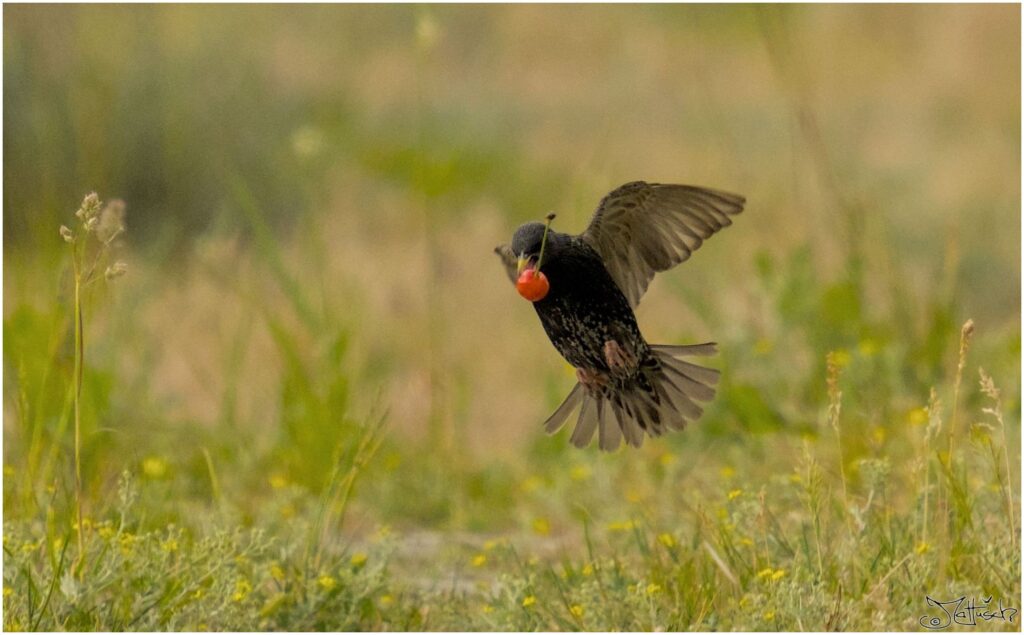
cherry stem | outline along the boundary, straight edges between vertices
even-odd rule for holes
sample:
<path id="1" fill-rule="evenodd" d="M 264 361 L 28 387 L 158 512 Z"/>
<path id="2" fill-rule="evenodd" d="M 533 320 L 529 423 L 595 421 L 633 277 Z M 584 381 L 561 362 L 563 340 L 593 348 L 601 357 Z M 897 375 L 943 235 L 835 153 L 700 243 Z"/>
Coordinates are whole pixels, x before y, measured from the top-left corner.
<path id="1" fill-rule="evenodd" d="M 535 275 L 540 273 L 540 269 L 544 253 L 546 243 L 546 239 L 550 228 L 550 225 L 556 216 L 554 212 L 547 214 L 546 219 L 545 230 L 542 239 L 541 249 L 540 250 L 537 263 L 534 269 Z"/>

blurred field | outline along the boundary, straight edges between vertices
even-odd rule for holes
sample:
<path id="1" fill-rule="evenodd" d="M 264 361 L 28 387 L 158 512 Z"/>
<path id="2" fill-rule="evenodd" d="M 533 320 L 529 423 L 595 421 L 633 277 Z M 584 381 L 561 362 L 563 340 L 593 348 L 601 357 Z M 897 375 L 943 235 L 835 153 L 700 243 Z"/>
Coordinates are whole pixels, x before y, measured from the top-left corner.
<path id="1" fill-rule="evenodd" d="M 252 629 L 915 630 L 931 598 L 993 597 L 1020 609 L 1020 9 L 1015 6 L 216 6 L 4 6 L 4 629 L 215 630 Z M 547 438 L 538 425 L 573 385 L 572 373 L 546 340 L 531 307 L 513 292 L 491 250 L 520 223 L 555 210 L 561 231 L 581 230 L 604 192 L 632 179 L 699 184 L 746 194 L 748 211 L 677 270 L 656 279 L 637 313 L 652 343 L 720 342 L 723 383 L 702 422 L 688 431 L 610 455 L 570 449 L 566 432 Z M 89 191 L 128 202 L 128 232 L 120 251 L 129 274 L 88 292 L 82 426 L 86 556 L 77 560 L 71 403 L 74 354 L 68 248 L 56 231 Z M 835 384 L 829 395 L 825 356 L 832 352 Z M 960 326 L 970 317 L 976 330 L 963 347 Z M 979 366 L 1001 393 L 981 391 Z"/>

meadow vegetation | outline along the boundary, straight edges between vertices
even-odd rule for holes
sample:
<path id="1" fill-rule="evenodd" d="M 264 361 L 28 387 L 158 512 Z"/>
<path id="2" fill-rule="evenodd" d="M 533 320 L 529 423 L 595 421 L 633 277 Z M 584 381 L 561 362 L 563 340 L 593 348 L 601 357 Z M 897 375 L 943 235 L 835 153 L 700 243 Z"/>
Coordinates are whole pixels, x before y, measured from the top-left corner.
<path id="1" fill-rule="evenodd" d="M 569 7 L 433 7 L 25 6 L 4 6 L 4 274 L 3 626 L 12 630 L 921 630 L 922 616 L 942 616 L 925 601 L 973 597 L 1020 609 L 1020 15 L 1015 6 Z M 547 438 L 539 426 L 574 382 L 490 250 L 519 223 L 557 210 L 560 231 L 579 230 L 604 192 L 637 178 L 708 185 L 746 194 L 749 209 L 679 269 L 656 279 L 637 314 L 652 343 L 719 342 L 722 383 L 703 419 L 689 430 L 611 454 L 570 448 L 567 431 Z M 85 286 L 61 225 L 83 240 L 89 213 L 74 214 L 92 190 L 126 202 L 125 228 L 106 244 L 125 263 Z M 986 627 L 1019 631 L 1019 617 Z"/>

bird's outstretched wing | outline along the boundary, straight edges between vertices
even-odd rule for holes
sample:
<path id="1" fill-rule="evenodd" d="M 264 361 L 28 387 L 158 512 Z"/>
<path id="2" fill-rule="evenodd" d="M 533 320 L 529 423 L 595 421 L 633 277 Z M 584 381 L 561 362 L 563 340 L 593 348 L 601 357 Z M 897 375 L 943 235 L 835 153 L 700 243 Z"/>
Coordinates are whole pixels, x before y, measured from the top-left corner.
<path id="1" fill-rule="evenodd" d="M 499 257 L 511 282 L 515 284 L 517 277 L 517 258 L 509 244 L 503 244 L 495 247 L 494 251 Z"/>
<path id="2" fill-rule="evenodd" d="M 729 217 L 742 211 L 746 199 L 742 196 L 704 188 L 682 185 L 650 184 L 639 181 L 625 184 L 603 198 L 589 225 L 581 236 L 598 252 L 612 277 L 633 308 L 638 304 L 655 273 L 667 270 L 684 261 L 709 237 L 732 222 Z"/>

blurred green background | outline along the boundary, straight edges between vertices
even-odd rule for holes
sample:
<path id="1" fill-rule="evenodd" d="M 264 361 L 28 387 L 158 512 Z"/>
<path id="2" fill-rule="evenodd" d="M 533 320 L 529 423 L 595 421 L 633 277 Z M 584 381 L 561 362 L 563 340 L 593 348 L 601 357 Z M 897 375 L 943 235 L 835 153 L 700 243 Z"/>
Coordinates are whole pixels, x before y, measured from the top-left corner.
<path id="1" fill-rule="evenodd" d="M 962 426 L 980 416 L 979 364 L 1002 386 L 1014 475 L 1019 474 L 1020 296 L 1020 9 L 1010 5 L 874 6 L 207 6 L 4 6 L 4 522 L 66 507 L 70 481 L 67 386 L 72 364 L 67 248 L 56 232 L 90 190 L 128 203 L 127 277 L 89 293 L 84 468 L 92 513 L 101 517 L 124 468 L 150 480 L 143 527 L 187 520 L 214 507 L 234 522 L 254 526 L 282 487 L 315 497 L 330 487 L 332 470 L 354 457 L 364 423 L 382 415 L 388 430 L 347 516 L 353 535 L 382 522 L 422 529 L 570 536 L 575 504 L 608 521 L 667 487 L 713 492 L 728 469 L 755 484 L 792 468 L 804 440 L 825 434 L 825 354 L 836 350 L 843 372 L 844 430 L 839 460 L 855 474 L 858 461 L 913 454 L 932 386 L 949 408 L 961 323 L 973 317 L 977 329 L 963 381 Z M 491 250 L 520 223 L 556 210 L 560 231 L 581 231 L 602 195 L 636 179 L 710 186 L 746 195 L 748 210 L 683 266 L 656 279 L 637 314 L 652 343 L 720 342 L 723 384 L 704 421 L 683 434 L 651 442 L 640 452 L 603 456 L 569 449 L 565 432 L 547 439 L 538 425 L 573 385 L 572 373 L 545 338 L 530 306 L 514 293 Z M 585 468 L 613 479 L 583 493 L 559 487 Z M 687 507 L 669 503 L 647 513 L 671 521 Z M 894 495 L 910 509 L 921 492 L 909 486 Z"/>

